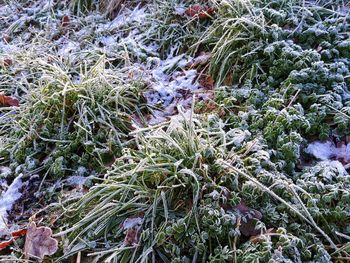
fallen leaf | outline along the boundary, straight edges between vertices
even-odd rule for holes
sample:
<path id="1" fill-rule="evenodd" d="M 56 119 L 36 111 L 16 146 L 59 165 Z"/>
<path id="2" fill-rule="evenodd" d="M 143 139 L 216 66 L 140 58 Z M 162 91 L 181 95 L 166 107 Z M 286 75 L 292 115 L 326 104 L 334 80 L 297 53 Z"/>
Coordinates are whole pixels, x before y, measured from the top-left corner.
<path id="1" fill-rule="evenodd" d="M 7 44 L 11 41 L 11 38 L 9 34 L 5 33 L 3 33 L 2 37 L 3 41 Z"/>
<path id="2" fill-rule="evenodd" d="M 126 235 L 123 243 L 127 246 L 135 246 L 139 243 L 140 233 L 143 221 L 143 218 L 139 217 L 134 217 L 132 218 L 128 218 L 123 222 L 122 227 L 125 231 L 126 229 Z"/>
<path id="3" fill-rule="evenodd" d="M 20 230 L 13 231 L 11 234 L 13 238 L 18 238 L 26 235 L 27 231 L 27 229 L 18 229 Z"/>
<path id="4" fill-rule="evenodd" d="M 253 243 L 255 244 L 256 243 L 261 243 L 265 241 L 265 238 L 264 237 L 268 236 L 272 236 L 276 234 L 276 230 L 273 228 L 269 228 L 271 229 L 267 229 L 265 232 L 260 234 L 256 236 L 251 236 L 249 240 Z"/>
<path id="5" fill-rule="evenodd" d="M 45 255 L 53 255 L 57 251 L 58 247 L 58 241 L 52 237 L 52 230 L 47 227 L 37 227 L 35 222 L 31 222 L 28 227 L 27 232 L 24 251 L 25 255 L 25 259 L 27 260 L 31 257 L 38 259 L 41 261 L 44 259 Z"/>
<path id="6" fill-rule="evenodd" d="M 68 27 L 70 22 L 70 19 L 68 15 L 64 15 L 66 16 L 63 16 L 61 25 L 63 26 L 61 27 Z"/>
<path id="7" fill-rule="evenodd" d="M 5 67 L 8 67 L 12 65 L 13 63 L 11 59 L 9 58 L 5 58 L 3 61 Z"/>
<path id="8" fill-rule="evenodd" d="M 0 93 L 0 105 L 9 106 L 14 106 L 18 107 L 19 105 L 19 101 L 15 98 L 9 96 L 1 95 Z"/>
<path id="9" fill-rule="evenodd" d="M 241 203 L 234 208 L 239 211 L 242 216 L 245 217 L 245 221 L 241 219 L 241 224 L 239 228 L 239 229 L 243 235 L 247 237 L 259 235 L 260 234 L 260 230 L 255 229 L 256 221 L 262 219 L 262 215 L 260 212 L 245 205 L 245 203 L 241 201 Z"/>
<path id="10" fill-rule="evenodd" d="M 200 76 L 198 80 L 199 84 L 204 88 L 208 90 L 212 90 L 214 87 L 214 79 L 209 75 L 204 74 L 200 75 Z"/>
<path id="11" fill-rule="evenodd" d="M 192 68 L 203 65 L 207 64 L 210 60 L 212 56 L 212 54 L 208 52 L 201 52 L 200 55 L 195 58 L 186 65 L 187 67 Z"/>
<path id="12" fill-rule="evenodd" d="M 216 11 L 212 8 L 206 7 L 199 5 L 192 5 L 194 6 L 190 6 L 185 12 L 186 15 L 191 17 L 203 19 L 210 18 L 215 12 Z"/>
<path id="13" fill-rule="evenodd" d="M 15 240 L 25 235 L 27 231 L 26 229 L 21 229 L 16 231 L 15 231 L 11 233 L 12 238 L 11 239 L 6 241 L 0 242 L 0 250 L 2 250 L 6 248 L 12 244 Z"/>
<path id="14" fill-rule="evenodd" d="M 7 241 L 1 242 L 0 245 L 0 251 L 8 247 L 13 243 L 14 239 L 13 238 Z"/>

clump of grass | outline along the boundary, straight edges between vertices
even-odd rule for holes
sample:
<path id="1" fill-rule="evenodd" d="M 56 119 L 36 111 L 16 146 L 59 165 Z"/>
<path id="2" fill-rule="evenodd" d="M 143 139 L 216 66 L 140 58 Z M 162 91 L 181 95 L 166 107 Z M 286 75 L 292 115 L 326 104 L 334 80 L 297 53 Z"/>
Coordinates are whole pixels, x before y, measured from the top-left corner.
<path id="1" fill-rule="evenodd" d="M 80 165 L 90 170 L 103 171 L 106 165 L 119 155 L 129 140 L 128 133 L 131 129 L 131 115 L 142 110 L 142 96 L 140 86 L 128 84 L 124 84 L 118 75 L 105 69 L 106 61 L 102 58 L 95 66 L 87 70 L 82 67 L 79 73 L 65 71 L 58 63 L 47 63 L 42 61 L 40 68 L 41 76 L 37 87 L 28 91 L 25 102 L 13 117 L 11 128 L 6 147 L 2 148 L 2 156 L 7 156 L 13 165 L 26 164 L 26 169 L 33 170 L 39 167 L 44 167 L 49 174 L 54 177 L 72 174 Z M 32 164 L 29 169 L 28 163 Z"/>
<path id="2" fill-rule="evenodd" d="M 129 149 L 118 159 L 107 174 L 104 182 L 93 187 L 90 192 L 79 201 L 68 207 L 65 213 L 70 223 L 70 228 L 57 235 L 66 235 L 70 242 L 65 258 L 77 252 L 77 249 L 106 262 L 125 260 L 134 262 L 152 260 L 166 262 L 189 262 L 193 261 L 214 262 L 250 262 L 259 259 L 269 260 L 278 257 L 288 260 L 302 261 L 326 259 L 330 261 L 330 256 L 322 242 L 329 244 L 334 251 L 335 247 L 332 229 L 339 224 L 332 219 L 324 227 L 320 227 L 320 221 L 328 213 L 322 209 L 327 208 L 334 212 L 338 209 L 345 209 L 346 193 L 335 207 L 310 202 L 319 192 L 310 188 L 312 184 L 306 179 L 294 184 L 286 179 L 269 159 L 269 152 L 261 140 L 250 140 L 250 134 L 238 129 L 227 129 L 217 116 L 211 115 L 206 118 L 191 115 L 174 118 L 170 122 L 159 127 L 136 132 L 137 150 Z M 241 214 L 237 206 L 243 200 L 263 213 L 263 219 L 254 226 L 262 232 L 258 242 L 250 242 L 242 235 L 240 225 L 250 218 Z M 140 221 L 136 232 L 131 232 L 123 227 L 126 221 L 135 219 Z M 350 181 L 348 177 L 340 180 L 347 185 Z M 278 255 L 275 251 L 282 244 L 283 248 Z M 313 209 L 320 209 L 320 214 L 316 215 Z M 339 181 L 336 187 L 344 188 Z M 273 232 L 268 232 L 267 228 L 274 228 Z M 326 195 L 332 193 L 325 190 Z"/>
<path id="3" fill-rule="evenodd" d="M 72 0 L 70 3 L 72 9 L 74 13 L 80 15 L 88 12 L 94 10 L 92 9 L 96 8 L 95 4 L 93 0 Z"/>

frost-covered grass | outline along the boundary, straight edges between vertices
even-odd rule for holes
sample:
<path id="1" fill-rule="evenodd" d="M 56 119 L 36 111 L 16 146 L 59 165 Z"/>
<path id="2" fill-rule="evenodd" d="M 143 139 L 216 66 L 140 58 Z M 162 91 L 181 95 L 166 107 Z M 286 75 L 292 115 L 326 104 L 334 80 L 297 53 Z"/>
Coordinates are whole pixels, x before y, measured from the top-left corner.
<path id="1" fill-rule="evenodd" d="M 228 0 L 116 1 L 117 11 L 104 10 L 92 1 L 39 1 L 9 1 L 0 6 L 0 29 L 3 36 L 0 42 L 0 91 L 19 100 L 20 107 L 0 107 L 0 214 L 12 229 L 25 227 L 29 216 L 20 209 L 29 209 L 37 222 L 52 227 L 61 249 L 49 260 L 61 262 L 78 257 L 96 262 L 330 262 L 350 260 L 350 218 L 349 131 L 350 19 L 342 1 Z M 23 260 L 21 242 L 3 251 L 7 260 Z M 33 205 L 23 201 L 30 196 L 26 189 L 30 184 L 35 191 Z M 198 18 L 190 14 L 201 8 L 211 13 Z"/>

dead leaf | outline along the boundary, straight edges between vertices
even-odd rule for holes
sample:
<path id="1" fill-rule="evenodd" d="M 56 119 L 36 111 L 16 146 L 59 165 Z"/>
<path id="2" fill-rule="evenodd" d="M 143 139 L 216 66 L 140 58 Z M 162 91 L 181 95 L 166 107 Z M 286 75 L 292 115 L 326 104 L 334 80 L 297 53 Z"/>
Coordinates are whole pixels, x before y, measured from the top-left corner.
<path id="1" fill-rule="evenodd" d="M 13 238 L 7 241 L 1 242 L 0 245 L 0 251 L 8 247 L 13 243 L 14 239 Z"/>
<path id="2" fill-rule="evenodd" d="M 259 235 L 260 234 L 260 230 L 255 229 L 255 226 L 257 221 L 262 219 L 262 214 L 258 211 L 247 206 L 245 204 L 242 200 L 241 203 L 234 208 L 239 211 L 245 219 L 246 220 L 241 220 L 241 224 L 239 228 L 239 229 L 243 235 L 248 237 L 253 236 Z"/>
<path id="3" fill-rule="evenodd" d="M 187 67 L 192 68 L 199 66 L 201 66 L 207 64 L 210 60 L 212 56 L 212 54 L 208 52 L 201 52 L 200 55 L 195 58 L 186 65 Z"/>
<path id="4" fill-rule="evenodd" d="M 198 80 L 199 84 L 204 88 L 208 90 L 212 90 L 214 87 L 214 80 L 211 76 L 206 74 L 202 74 L 202 76 L 201 74 Z"/>
<path id="5" fill-rule="evenodd" d="M 124 241 L 124 245 L 129 246 L 136 246 L 139 242 L 140 235 L 141 229 L 142 228 L 143 218 L 139 217 L 131 217 L 133 218 L 128 218 L 123 222 L 122 227 L 125 231 L 126 229 L 126 235 Z"/>
<path id="6" fill-rule="evenodd" d="M 11 41 L 11 38 L 9 34 L 5 33 L 3 33 L 2 37 L 3 41 L 7 44 Z"/>
<path id="7" fill-rule="evenodd" d="M 13 238 L 18 238 L 26 235 L 27 231 L 27 229 L 18 229 L 20 230 L 13 231 L 11 234 Z"/>
<path id="8" fill-rule="evenodd" d="M 16 231 L 15 231 L 11 233 L 12 238 L 11 239 L 6 241 L 0 242 L 0 251 L 8 247 L 17 239 L 25 235 L 27 231 L 26 229 L 21 229 Z"/>
<path id="9" fill-rule="evenodd" d="M 13 63 L 12 59 L 8 58 L 5 58 L 3 61 L 5 67 L 8 67 L 12 65 Z"/>
<path id="10" fill-rule="evenodd" d="M 70 22 L 70 17 L 68 15 L 64 15 L 66 16 L 63 16 L 61 24 L 62 27 L 68 27 Z"/>
<path id="11" fill-rule="evenodd" d="M 19 101 L 15 98 L 9 96 L 1 95 L 0 93 L 0 105 L 9 106 L 14 106 L 18 107 L 19 105 Z"/>
<path id="12" fill-rule="evenodd" d="M 35 222 L 31 222 L 28 227 L 26 236 L 24 254 L 25 252 L 25 259 L 27 260 L 31 257 L 38 259 L 41 261 L 44 259 L 45 255 L 53 255 L 57 251 L 58 247 L 58 241 L 52 237 L 52 230 L 47 227 L 37 227 Z"/>
<path id="13" fill-rule="evenodd" d="M 195 18 L 206 19 L 211 17 L 215 12 L 216 11 L 212 8 L 206 7 L 199 5 L 192 5 L 194 6 L 190 6 L 185 12 L 186 15 Z"/>

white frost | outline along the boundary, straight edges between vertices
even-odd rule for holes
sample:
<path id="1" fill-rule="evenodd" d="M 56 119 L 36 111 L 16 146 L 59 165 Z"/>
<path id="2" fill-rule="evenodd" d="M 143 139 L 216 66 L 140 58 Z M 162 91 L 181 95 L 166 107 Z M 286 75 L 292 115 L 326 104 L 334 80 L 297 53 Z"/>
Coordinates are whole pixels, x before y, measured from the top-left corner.
<path id="1" fill-rule="evenodd" d="M 328 160 L 332 158 L 341 159 L 349 163 L 350 159 L 350 144 L 344 145 L 342 147 L 338 147 L 333 143 L 329 141 L 325 142 L 314 142 L 310 144 L 309 145 L 304 152 L 308 153 L 321 160 Z"/>
<path id="2" fill-rule="evenodd" d="M 129 229 L 134 227 L 137 226 L 141 225 L 143 223 L 143 219 L 141 217 L 137 217 L 135 218 L 128 218 L 124 221 L 122 226 L 124 230 L 125 229 Z"/>
<path id="3" fill-rule="evenodd" d="M 1 166 L 0 169 L 0 179 L 8 177 L 10 174 L 11 176 L 11 172 L 12 172 L 10 168 L 8 167 Z"/>
<path id="4" fill-rule="evenodd" d="M 328 141 L 326 142 L 314 142 L 310 144 L 309 145 L 306 149 L 305 152 L 312 155 L 316 158 L 322 160 L 327 160 L 335 156 L 335 152 L 334 152 L 336 147 L 335 146 L 332 142 Z"/>
<path id="5" fill-rule="evenodd" d="M 13 182 L 9 187 L 6 192 L 3 192 L 0 198 L 0 236 L 6 233 L 6 229 L 7 229 L 6 225 L 7 223 L 8 211 L 10 211 L 15 203 L 22 195 L 20 191 L 20 189 L 22 186 L 22 181 L 21 176 L 20 174 Z"/>

